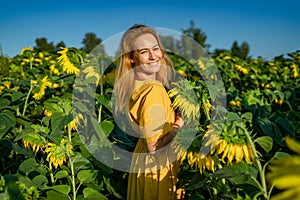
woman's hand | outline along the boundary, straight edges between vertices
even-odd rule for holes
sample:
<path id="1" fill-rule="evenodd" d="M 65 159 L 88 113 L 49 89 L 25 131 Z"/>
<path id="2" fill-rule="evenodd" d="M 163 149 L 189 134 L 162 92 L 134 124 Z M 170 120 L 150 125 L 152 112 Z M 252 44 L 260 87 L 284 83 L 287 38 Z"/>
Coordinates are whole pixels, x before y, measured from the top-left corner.
<path id="1" fill-rule="evenodd" d="M 165 135 L 161 138 L 156 141 L 151 143 L 147 143 L 147 146 L 148 152 L 153 153 L 157 150 L 158 150 L 168 144 L 175 136 L 178 131 L 179 130 L 183 127 L 184 123 L 184 121 L 182 117 L 181 113 L 177 113 L 175 118 L 175 122 L 172 125 L 172 130 Z"/>
<path id="2" fill-rule="evenodd" d="M 184 124 L 184 121 L 180 112 L 178 113 L 176 113 L 175 121 L 172 126 L 174 128 L 178 129 L 178 130 L 182 128 Z"/>

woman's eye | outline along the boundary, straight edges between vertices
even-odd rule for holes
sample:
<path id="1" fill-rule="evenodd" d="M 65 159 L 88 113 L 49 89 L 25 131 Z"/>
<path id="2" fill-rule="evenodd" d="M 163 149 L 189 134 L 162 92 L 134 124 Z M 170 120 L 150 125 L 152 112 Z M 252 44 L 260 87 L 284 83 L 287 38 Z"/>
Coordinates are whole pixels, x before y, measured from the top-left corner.
<path id="1" fill-rule="evenodd" d="M 141 51 L 140 54 L 146 54 L 148 52 L 146 51 Z"/>
<path id="2" fill-rule="evenodd" d="M 156 51 L 159 50 L 161 49 L 158 47 L 155 47 L 152 49 Z"/>

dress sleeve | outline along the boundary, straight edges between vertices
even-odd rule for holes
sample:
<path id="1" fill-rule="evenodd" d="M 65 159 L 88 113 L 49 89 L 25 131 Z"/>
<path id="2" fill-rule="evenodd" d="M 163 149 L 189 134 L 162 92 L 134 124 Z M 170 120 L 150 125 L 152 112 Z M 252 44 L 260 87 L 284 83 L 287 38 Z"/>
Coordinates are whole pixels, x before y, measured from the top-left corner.
<path id="1" fill-rule="evenodd" d="M 131 110 L 130 109 L 130 114 L 138 126 L 141 137 L 146 138 L 146 143 L 151 143 L 157 141 L 161 137 L 167 133 L 172 130 L 172 126 L 171 126 L 174 121 L 174 115 L 170 100 L 165 89 L 162 85 L 154 84 L 148 84 L 141 87 L 137 93 L 137 95 L 132 97 L 135 100 Z"/>

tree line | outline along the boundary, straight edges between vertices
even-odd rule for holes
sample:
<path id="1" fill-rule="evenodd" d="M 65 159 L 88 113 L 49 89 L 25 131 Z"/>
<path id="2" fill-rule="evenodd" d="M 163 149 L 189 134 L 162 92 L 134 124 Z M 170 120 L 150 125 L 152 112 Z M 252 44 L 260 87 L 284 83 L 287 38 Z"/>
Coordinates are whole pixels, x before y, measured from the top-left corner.
<path id="1" fill-rule="evenodd" d="M 229 51 L 235 56 L 239 57 L 243 59 L 250 59 L 249 53 L 250 51 L 250 47 L 248 43 L 244 41 L 240 45 L 235 39 L 229 49 L 225 49 L 217 48 L 210 52 L 211 45 L 207 43 L 207 35 L 200 28 L 196 27 L 194 22 L 195 21 L 191 20 L 189 26 L 185 29 L 181 29 L 182 33 L 195 41 L 203 47 L 209 54 L 213 56 L 217 56 L 224 52 Z M 187 38 L 182 38 L 178 41 L 171 36 L 161 36 L 161 40 L 167 49 L 178 50 L 179 52 L 180 48 L 184 53 L 187 58 L 194 58 L 195 55 L 199 55 L 199 49 L 191 47 L 191 44 Z M 43 51 L 54 52 L 58 50 L 62 47 L 66 47 L 65 42 L 61 41 L 56 44 L 47 41 L 47 38 L 44 37 L 35 39 L 35 45 L 34 49 L 38 51 Z M 83 46 L 79 49 L 86 53 L 91 52 L 97 45 L 101 44 L 102 40 L 96 34 L 92 32 L 87 32 L 81 42 Z M 101 53 L 105 54 L 105 48 L 100 48 Z M 189 49 L 189 51 L 186 50 Z"/>

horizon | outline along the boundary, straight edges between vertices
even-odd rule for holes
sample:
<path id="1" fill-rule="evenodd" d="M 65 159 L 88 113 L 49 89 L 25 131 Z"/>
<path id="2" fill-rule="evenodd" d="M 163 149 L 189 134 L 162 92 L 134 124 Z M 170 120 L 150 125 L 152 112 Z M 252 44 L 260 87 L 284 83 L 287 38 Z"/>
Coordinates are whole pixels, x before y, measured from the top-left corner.
<path id="1" fill-rule="evenodd" d="M 159 6 L 143 4 L 132 1 L 130 3 L 118 2 L 103 2 L 94 0 L 90 0 L 83 3 L 79 1 L 53 1 L 40 4 L 39 1 L 33 0 L 30 3 L 13 0 L 11 1 L 2 3 L 3 10 L 0 14 L 0 25 L 2 29 L 0 32 L 0 42 L 4 55 L 11 57 L 19 54 L 22 48 L 35 46 L 35 39 L 45 37 L 48 43 L 58 44 L 62 40 L 67 47 L 81 48 L 83 46 L 82 41 L 86 33 L 94 33 L 99 38 L 104 41 L 114 35 L 124 31 L 135 23 L 139 23 L 154 27 L 158 27 L 165 28 L 180 32 L 184 29 L 189 28 L 190 21 L 194 21 L 195 27 L 200 29 L 207 37 L 206 43 L 211 45 L 208 51 L 212 51 L 217 48 L 229 50 L 233 42 L 237 41 L 239 45 L 243 42 L 247 42 L 250 47 L 249 55 L 253 58 L 261 57 L 267 59 L 272 59 L 276 56 L 285 55 L 300 49 L 300 28 L 299 24 L 300 20 L 300 13 L 297 11 L 300 6 L 300 2 L 293 0 L 282 2 L 278 0 L 273 1 L 267 0 L 262 2 L 258 1 L 245 1 L 241 2 L 233 0 L 225 2 L 221 1 L 209 2 L 200 2 L 188 1 L 176 3 L 169 1 L 160 2 Z"/>

